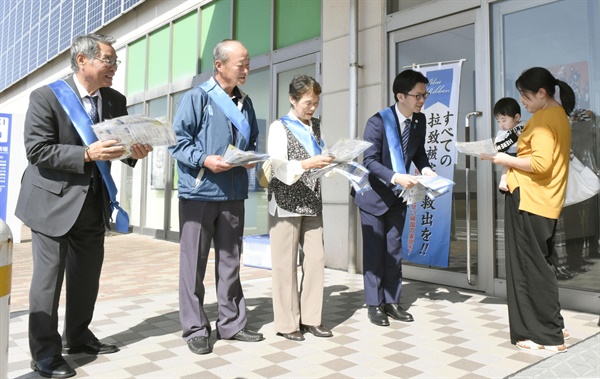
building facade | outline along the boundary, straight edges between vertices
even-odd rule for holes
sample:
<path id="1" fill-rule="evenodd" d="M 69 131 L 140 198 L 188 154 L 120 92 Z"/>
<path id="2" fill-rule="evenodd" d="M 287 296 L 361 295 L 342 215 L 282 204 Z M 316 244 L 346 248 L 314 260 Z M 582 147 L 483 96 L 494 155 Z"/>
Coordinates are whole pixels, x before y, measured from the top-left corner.
<path id="1" fill-rule="evenodd" d="M 600 3 L 594 0 L 261 0 L 216 0 L 74 1 L 41 1 L 49 14 L 62 15 L 76 22 L 78 3 L 100 4 L 102 13 L 112 15 L 96 25 L 84 17 L 86 29 L 74 24 L 69 31 L 55 30 L 46 37 L 53 50 L 17 72 L 1 69 L 0 113 L 12 114 L 12 140 L 6 217 L 10 226 L 18 186 L 26 162 L 22 145 L 22 128 L 30 91 L 69 73 L 69 59 L 63 39 L 70 41 L 80 31 L 96 31 L 116 37 L 120 64 L 113 87 L 127 95 L 130 113 L 173 119 L 182 94 L 212 75 L 212 47 L 223 38 L 239 39 L 248 48 L 251 58 L 251 73 L 243 89 L 253 99 L 260 127 L 259 149 L 265 151 L 269 123 L 288 112 L 287 87 L 294 74 L 307 72 L 322 84 L 320 115 L 326 140 L 331 144 L 341 138 L 361 137 L 367 118 L 393 102 L 391 83 L 397 73 L 408 67 L 463 59 L 457 136 L 457 141 L 491 139 L 498 130 L 491 110 L 495 101 L 504 96 L 520 98 L 513 82 L 525 68 L 543 65 L 572 86 L 577 96 L 577 116 L 573 118 L 574 153 L 593 170 L 600 172 L 600 91 L 600 31 L 596 21 L 600 18 Z M 458 155 L 455 167 L 449 268 L 427 267 L 405 263 L 403 277 L 505 296 L 505 279 L 503 228 L 503 197 L 497 189 L 501 169 Z M 134 169 L 113 164 L 113 177 L 119 178 L 120 203 L 130 214 L 133 232 L 178 241 L 178 210 L 176 170 L 166 148 L 158 148 Z M 361 273 L 360 224 L 346 178 L 334 177 L 323 180 L 326 266 Z M 600 208 L 597 196 L 582 206 L 574 206 L 559 219 L 556 246 L 562 262 L 566 262 L 571 238 L 584 240 L 580 253 L 591 259 L 598 248 Z M 594 265 L 570 279 L 560 280 L 562 307 L 600 312 L 600 260 L 591 260 Z M 246 235 L 267 234 L 267 192 L 251 178 L 250 197 L 246 203 Z M 3 12 L 3 25 L 19 25 L 15 22 L 5 24 L 16 12 Z M 582 232 L 572 237 L 568 226 L 576 224 Z M 43 23 L 44 11 L 29 11 Z M 120 3 L 119 14 L 108 5 Z M 10 64 L 19 65 L 24 61 L 13 58 Z M 5 4 L 34 2 L 13 0 Z M 10 45 L 16 55 L 24 52 Z M 523 108 L 523 119 L 531 117 Z M 8 61 L 3 54 L 2 67 Z"/>

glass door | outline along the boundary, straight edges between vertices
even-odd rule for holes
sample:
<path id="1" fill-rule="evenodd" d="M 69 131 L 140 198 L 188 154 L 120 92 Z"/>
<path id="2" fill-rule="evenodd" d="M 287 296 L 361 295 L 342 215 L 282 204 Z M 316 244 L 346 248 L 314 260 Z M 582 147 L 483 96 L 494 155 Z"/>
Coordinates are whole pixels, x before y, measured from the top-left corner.
<path id="1" fill-rule="evenodd" d="M 574 157 L 600 176 L 600 82 L 600 28 L 597 21 L 600 17 L 600 3 L 596 1 L 575 1 L 561 0 L 537 2 L 505 1 L 495 3 L 491 5 L 492 34 L 492 44 L 503 48 L 492 50 L 494 70 L 492 78 L 494 101 L 505 96 L 516 98 L 520 97 L 514 82 L 525 69 L 536 66 L 546 67 L 555 77 L 568 83 L 575 92 L 575 109 L 570 116 L 572 136 L 571 149 Z M 563 208 L 557 227 L 554 247 L 558 256 L 557 278 L 561 295 L 560 301 L 562 307 L 598 313 L 600 306 L 598 295 L 600 288 L 600 194 L 589 199 Z M 503 236 L 500 232 L 497 236 L 497 276 L 501 279 L 506 277 Z M 494 201 L 497 205 L 497 225 L 503 225 L 503 198 L 496 193 Z M 562 25 L 549 36 L 542 28 L 548 25 Z M 532 116 L 525 108 L 521 107 L 522 120 L 527 120 Z M 529 33 L 523 33 L 519 31 L 526 22 Z"/>
<path id="2" fill-rule="evenodd" d="M 477 32 L 478 24 L 477 19 L 478 11 L 472 10 L 445 18 L 390 32 L 390 69 L 388 83 L 392 83 L 396 74 L 416 64 L 425 65 L 433 63 L 466 60 L 462 66 L 458 118 L 457 128 L 455 132 L 457 141 L 474 140 L 490 138 L 482 135 L 490 131 L 482 127 L 478 134 L 477 123 L 482 126 L 489 117 L 485 91 L 480 76 L 486 71 L 481 68 L 484 64 L 476 53 L 476 47 L 484 43 Z M 462 153 L 455 158 L 452 200 L 450 248 L 448 268 L 443 268 L 419 265 L 403 261 L 403 277 L 460 287 L 481 290 L 491 288 L 493 281 L 491 249 L 481 248 L 492 243 L 491 223 L 479 223 L 478 214 L 487 213 L 491 219 L 483 194 L 491 192 L 491 173 L 482 172 L 472 158 L 466 158 Z M 467 115 L 475 111 L 481 111 L 481 115 L 467 119 Z M 391 85 L 387 93 L 391 93 Z"/>
<path id="3" fill-rule="evenodd" d="M 280 63 L 274 64 L 272 73 L 273 77 L 273 101 L 273 120 L 285 115 L 290 111 L 289 94 L 289 85 L 294 76 L 298 74 L 304 74 L 312 76 L 317 82 L 321 83 L 320 72 L 320 66 L 318 54 L 311 54 L 305 56 L 285 61 Z M 315 117 L 319 117 L 321 109 L 317 109 Z"/>

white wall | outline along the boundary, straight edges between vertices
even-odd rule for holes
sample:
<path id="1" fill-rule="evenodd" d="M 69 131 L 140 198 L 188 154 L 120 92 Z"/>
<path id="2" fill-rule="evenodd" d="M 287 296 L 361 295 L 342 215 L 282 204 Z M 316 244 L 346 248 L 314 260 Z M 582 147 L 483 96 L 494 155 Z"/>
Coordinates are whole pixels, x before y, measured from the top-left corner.
<path id="1" fill-rule="evenodd" d="M 323 82 L 322 107 L 321 111 L 325 135 L 330 142 L 350 135 L 349 114 L 350 39 L 349 35 L 350 13 L 350 1 L 323 0 L 322 21 L 322 37 L 323 43 L 322 52 Z M 362 138 L 364 127 L 368 118 L 386 106 L 384 90 L 386 41 L 384 32 L 385 0 L 359 0 L 358 5 L 358 64 L 363 66 L 358 73 L 358 128 L 357 137 Z M 357 214 L 356 227 L 357 236 L 350 236 L 348 231 L 349 219 L 349 207 L 356 207 L 349 196 L 350 188 L 346 178 L 339 176 L 323 179 L 324 227 L 324 233 L 326 260 L 326 267 L 344 270 L 348 269 L 348 242 L 350 238 L 356 238 L 357 256 L 357 266 L 360 272 L 362 265 L 362 253 L 360 221 Z"/>

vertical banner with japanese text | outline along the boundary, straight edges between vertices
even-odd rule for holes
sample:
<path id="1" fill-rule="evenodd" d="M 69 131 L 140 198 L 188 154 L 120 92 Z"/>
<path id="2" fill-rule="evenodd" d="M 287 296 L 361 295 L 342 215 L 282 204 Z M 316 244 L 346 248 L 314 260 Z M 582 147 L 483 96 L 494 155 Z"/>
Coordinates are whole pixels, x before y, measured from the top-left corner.
<path id="1" fill-rule="evenodd" d="M 11 114 L 6 114 L 0 113 L 0 219 L 6 221 L 8 186 L 10 155 L 11 132 L 12 116 Z"/>
<path id="2" fill-rule="evenodd" d="M 438 175 L 453 180 L 456 153 L 455 148 L 459 98 L 461 70 L 463 60 L 455 62 L 433 65 L 425 67 L 414 66 L 414 69 L 422 73 L 430 80 L 426 90 L 430 93 L 421 112 L 425 114 L 427 121 L 427 131 L 425 147 L 431 165 Z M 447 268 L 449 260 L 450 236 L 452 205 L 452 190 L 434 199 L 427 198 L 421 202 L 413 204 L 408 206 L 403 235 L 403 259 L 419 264 Z M 411 173 L 418 174 L 413 164 L 411 168 Z"/>

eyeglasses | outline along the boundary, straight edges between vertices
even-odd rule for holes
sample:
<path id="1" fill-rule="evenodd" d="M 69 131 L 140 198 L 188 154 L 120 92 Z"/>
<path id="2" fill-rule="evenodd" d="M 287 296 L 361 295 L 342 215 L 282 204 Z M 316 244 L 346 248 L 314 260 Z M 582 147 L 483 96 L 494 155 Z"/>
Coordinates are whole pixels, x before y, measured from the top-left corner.
<path id="1" fill-rule="evenodd" d="M 99 58 L 95 57 L 96 60 L 100 61 L 106 65 L 118 67 L 121 63 L 121 61 L 119 60 L 112 60 L 101 58 Z"/>
<path id="2" fill-rule="evenodd" d="M 422 99 L 427 99 L 429 97 L 430 93 L 428 92 L 421 94 L 416 94 L 416 95 L 408 93 L 404 94 L 406 95 L 415 97 L 417 101 L 420 101 Z"/>

